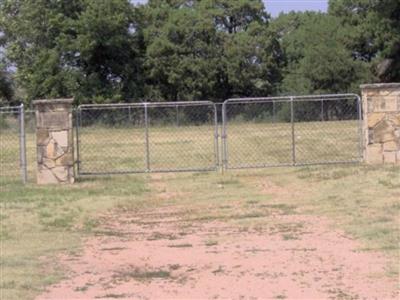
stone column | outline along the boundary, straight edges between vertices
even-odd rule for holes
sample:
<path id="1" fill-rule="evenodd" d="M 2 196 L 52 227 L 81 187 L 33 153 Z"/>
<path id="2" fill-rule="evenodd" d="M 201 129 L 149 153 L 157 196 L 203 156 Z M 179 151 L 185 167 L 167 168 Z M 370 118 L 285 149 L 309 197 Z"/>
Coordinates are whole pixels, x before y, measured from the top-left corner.
<path id="1" fill-rule="evenodd" d="M 363 104 L 363 126 L 365 142 L 364 157 L 366 162 L 372 164 L 400 164 L 400 83 L 387 83 L 385 84 L 371 84 L 361 85 Z"/>
<path id="2" fill-rule="evenodd" d="M 73 99 L 57 99 L 55 100 L 37 100 L 33 102 L 36 110 L 36 126 L 37 148 L 37 161 L 38 165 L 37 172 L 37 184 L 65 184 L 74 182 L 73 126 L 72 123 L 72 105 Z"/>

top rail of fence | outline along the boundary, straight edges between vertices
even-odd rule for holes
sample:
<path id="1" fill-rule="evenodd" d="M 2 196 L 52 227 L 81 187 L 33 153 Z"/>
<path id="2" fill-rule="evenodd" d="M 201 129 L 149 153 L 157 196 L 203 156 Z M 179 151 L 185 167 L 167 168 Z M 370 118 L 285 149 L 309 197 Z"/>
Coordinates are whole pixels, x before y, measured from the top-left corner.
<path id="1" fill-rule="evenodd" d="M 322 101 L 320 100 L 334 101 L 339 99 L 343 99 L 350 98 L 360 99 L 359 95 L 351 93 L 347 94 L 323 94 L 315 95 L 293 96 L 289 96 L 267 97 L 258 97 L 236 98 L 230 98 L 224 101 L 224 104 L 233 102 L 238 103 L 249 102 L 253 103 L 268 102 L 279 102 L 302 101 Z"/>
<path id="2" fill-rule="evenodd" d="M 122 108 L 147 107 L 165 107 L 188 106 L 201 106 L 208 105 L 213 106 L 217 105 L 214 102 L 210 101 L 177 101 L 175 102 L 150 102 L 128 103 L 105 104 L 83 104 L 78 106 L 78 109 L 97 109 L 118 108 Z"/>
<path id="3" fill-rule="evenodd" d="M 22 109 L 24 109 L 24 105 L 22 104 L 21 104 L 17 106 L 6 106 L 0 107 L 0 113 L 11 113 L 18 112 Z"/>

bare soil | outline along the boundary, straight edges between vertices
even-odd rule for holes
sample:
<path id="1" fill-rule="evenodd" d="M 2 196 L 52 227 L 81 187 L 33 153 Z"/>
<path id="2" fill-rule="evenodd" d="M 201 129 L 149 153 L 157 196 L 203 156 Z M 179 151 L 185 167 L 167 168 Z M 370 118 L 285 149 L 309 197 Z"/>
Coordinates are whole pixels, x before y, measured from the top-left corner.
<path id="1" fill-rule="evenodd" d="M 60 264 L 68 270 L 67 278 L 61 282 L 52 286 L 36 299 L 217 299 L 221 298 L 242 299 L 398 299 L 397 279 L 386 276 L 387 257 L 377 252 L 361 252 L 359 243 L 338 230 L 333 230 L 333 224 L 327 218 L 298 214 L 286 214 L 278 207 L 271 207 L 267 215 L 239 215 L 235 206 L 208 208 L 212 210 L 229 210 L 228 216 L 235 213 L 238 220 L 254 219 L 259 221 L 246 226 L 217 217 L 209 218 L 199 217 L 192 211 L 189 215 L 185 206 L 171 205 L 154 209 L 143 209 L 139 211 L 113 212 L 101 217 L 102 224 L 97 235 L 86 240 L 83 252 L 77 255 L 60 255 Z"/>

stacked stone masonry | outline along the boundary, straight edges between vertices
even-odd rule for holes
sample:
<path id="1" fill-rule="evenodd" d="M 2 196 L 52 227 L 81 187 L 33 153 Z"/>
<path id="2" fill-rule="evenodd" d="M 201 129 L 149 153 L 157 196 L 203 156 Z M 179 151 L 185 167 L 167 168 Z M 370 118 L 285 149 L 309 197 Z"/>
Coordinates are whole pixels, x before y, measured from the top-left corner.
<path id="1" fill-rule="evenodd" d="M 34 101 L 36 112 L 37 157 L 38 169 L 37 178 L 38 184 L 49 184 L 74 183 L 74 159 L 73 144 L 72 99 L 59 99 L 57 100 L 40 100 Z"/>
<path id="2" fill-rule="evenodd" d="M 372 164 L 400 164 L 400 83 L 390 83 L 388 84 L 373 84 L 361 86 L 362 91 L 364 118 L 365 150 L 364 154 L 366 162 Z"/>

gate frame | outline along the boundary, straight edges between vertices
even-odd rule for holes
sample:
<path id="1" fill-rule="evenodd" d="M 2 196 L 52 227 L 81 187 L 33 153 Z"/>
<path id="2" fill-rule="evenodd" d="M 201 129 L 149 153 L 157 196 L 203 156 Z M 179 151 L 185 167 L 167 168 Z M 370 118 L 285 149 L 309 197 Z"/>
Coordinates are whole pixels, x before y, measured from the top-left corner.
<path id="1" fill-rule="evenodd" d="M 260 168 L 291 166 L 322 165 L 352 163 L 359 163 L 363 161 L 363 147 L 364 143 L 363 139 L 362 114 L 362 105 L 361 98 L 358 94 L 350 93 L 345 94 L 327 94 L 313 95 L 291 96 L 265 97 L 232 98 L 227 99 L 223 102 L 222 109 L 222 167 L 224 170 Z M 227 116 L 227 106 L 231 103 L 270 103 L 285 102 L 290 104 L 292 147 L 292 163 L 270 164 L 264 163 L 254 166 L 246 166 L 230 167 L 229 164 L 228 138 L 227 127 L 229 123 Z M 294 102 L 305 102 L 322 101 L 322 106 L 325 101 L 333 101 L 342 99 L 346 97 L 354 98 L 356 102 L 357 112 L 356 110 L 358 127 L 358 159 L 349 161 L 330 161 L 320 162 L 300 163 L 296 162 L 295 120 L 294 119 Z"/>
<path id="2" fill-rule="evenodd" d="M 190 172 L 197 172 L 216 171 L 220 168 L 219 139 L 219 132 L 217 108 L 216 102 L 208 101 L 177 101 L 175 102 L 150 102 L 128 103 L 106 104 L 87 104 L 79 105 L 75 111 L 76 117 L 76 158 L 77 156 L 76 164 L 77 176 L 92 176 L 116 174 L 129 174 L 152 173 Z M 142 108 L 144 111 L 145 155 L 145 159 L 146 169 L 142 171 L 122 171 L 100 172 L 82 172 L 80 166 L 81 162 L 80 157 L 80 142 L 81 144 L 79 128 L 81 128 L 82 114 L 81 116 L 82 109 L 106 109 L 109 108 Z M 192 168 L 182 169 L 160 170 L 158 169 L 152 170 L 150 156 L 151 158 L 149 131 L 148 108 L 169 107 L 194 107 L 196 106 L 208 106 L 213 110 L 214 144 L 214 162 L 212 167 L 206 168 Z"/>

